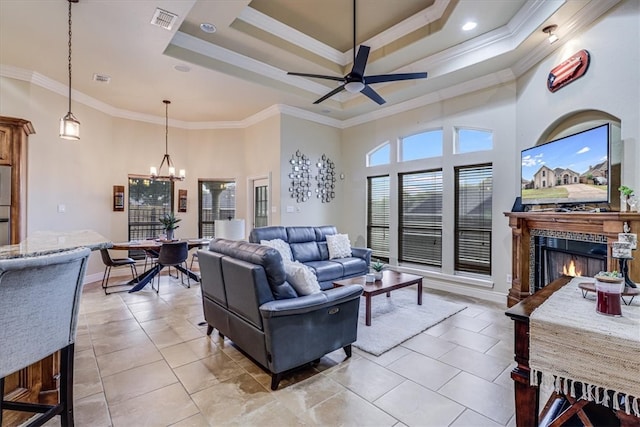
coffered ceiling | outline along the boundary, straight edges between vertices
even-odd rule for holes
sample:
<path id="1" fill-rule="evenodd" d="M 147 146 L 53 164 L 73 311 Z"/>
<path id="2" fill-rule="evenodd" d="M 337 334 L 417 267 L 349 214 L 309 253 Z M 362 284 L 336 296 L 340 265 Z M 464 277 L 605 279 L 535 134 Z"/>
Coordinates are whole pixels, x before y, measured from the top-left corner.
<path id="1" fill-rule="evenodd" d="M 187 126 L 236 126 L 274 107 L 339 125 L 419 106 L 514 79 L 561 45 L 563 39 L 580 33 L 621 0 L 356 0 L 356 43 L 372 47 L 365 74 L 428 72 L 428 79 L 376 84 L 373 88 L 388 101 L 381 107 L 363 95 L 342 92 L 315 106 L 313 102 L 338 86 L 340 82 L 287 75 L 288 71 L 344 77 L 352 67 L 354 19 L 352 0 L 81 0 L 73 5 L 73 100 L 81 101 L 116 116 L 153 120 L 164 115 L 163 99 L 171 99 L 170 118 Z M 27 80 L 66 95 L 67 81 L 67 2 L 63 0 L 0 0 L 0 75 Z M 169 29 L 151 23 L 158 8 L 177 16 Z M 561 41 L 550 46 L 541 30 L 549 24 L 556 24 Z M 212 24 L 217 31 L 209 34 L 201 29 L 201 24 Z M 474 29 L 464 32 L 461 26 L 470 21 L 478 23 Z M 103 77 L 107 82 L 96 81 L 96 75 Z"/>

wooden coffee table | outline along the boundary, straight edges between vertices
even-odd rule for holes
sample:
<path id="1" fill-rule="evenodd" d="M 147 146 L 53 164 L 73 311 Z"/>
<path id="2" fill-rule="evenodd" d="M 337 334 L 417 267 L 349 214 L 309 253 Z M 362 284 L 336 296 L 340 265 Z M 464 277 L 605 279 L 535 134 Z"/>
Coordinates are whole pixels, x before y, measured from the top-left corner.
<path id="1" fill-rule="evenodd" d="M 388 270 L 383 270 L 383 279 L 373 282 L 365 282 L 365 276 L 355 277 L 334 282 L 332 286 L 337 287 L 358 284 L 362 285 L 364 288 L 363 296 L 365 297 L 365 304 L 366 314 L 365 319 L 366 326 L 371 326 L 371 297 L 385 293 L 390 297 L 391 291 L 416 284 L 417 284 L 417 304 L 422 306 L 422 294 L 423 286 L 422 281 L 423 277 L 415 275 Z"/>

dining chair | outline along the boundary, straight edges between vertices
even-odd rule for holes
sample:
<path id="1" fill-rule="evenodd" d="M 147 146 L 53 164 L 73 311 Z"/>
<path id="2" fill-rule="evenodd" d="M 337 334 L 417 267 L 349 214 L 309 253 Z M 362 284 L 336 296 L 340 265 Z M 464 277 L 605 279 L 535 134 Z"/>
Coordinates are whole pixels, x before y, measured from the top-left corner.
<path id="1" fill-rule="evenodd" d="M 187 269 L 188 247 L 188 241 L 180 241 L 178 242 L 171 242 L 163 243 L 160 249 L 157 262 L 161 268 L 168 267 L 175 267 L 182 266 L 185 270 Z M 153 282 L 151 287 L 159 294 L 160 274 L 157 275 L 158 281 L 157 288 L 153 288 Z M 190 279 L 188 274 L 187 276 L 187 283 L 186 287 L 190 289 Z M 181 283 L 184 285 L 184 274 L 180 272 Z"/>
<path id="2" fill-rule="evenodd" d="M 124 286 L 125 284 L 109 285 L 109 280 L 112 267 L 113 268 L 129 266 L 133 278 L 137 281 L 138 275 L 135 260 L 129 257 L 121 258 L 112 258 L 108 249 L 100 249 L 102 260 L 105 265 L 105 269 L 102 281 L 102 285 L 105 295 L 116 292 L 122 292 L 126 289 L 122 289 L 117 291 L 108 292 L 108 288 L 111 288 Z"/>
<path id="3" fill-rule="evenodd" d="M 45 255 L 0 260 L 0 426 L 3 410 L 18 411 L 40 414 L 36 419 L 30 419 L 27 426 L 38 426 L 60 414 L 62 426 L 73 426 L 73 378 L 74 346 L 77 328 L 78 314 L 86 266 L 90 251 L 87 247 Z M 37 362 L 60 350 L 59 400 L 56 404 L 10 401 L 4 400 L 5 377 Z M 36 395 L 50 395 L 48 390 L 37 390 Z"/>

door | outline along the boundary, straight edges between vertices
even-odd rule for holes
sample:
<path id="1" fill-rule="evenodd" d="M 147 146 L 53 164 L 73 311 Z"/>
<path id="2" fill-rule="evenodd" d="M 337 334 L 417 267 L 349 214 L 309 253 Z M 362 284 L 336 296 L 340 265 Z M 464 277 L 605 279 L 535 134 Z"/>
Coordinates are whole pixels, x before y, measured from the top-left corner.
<path id="1" fill-rule="evenodd" d="M 253 180 L 253 228 L 261 227 L 269 225 L 269 180 L 266 178 Z"/>

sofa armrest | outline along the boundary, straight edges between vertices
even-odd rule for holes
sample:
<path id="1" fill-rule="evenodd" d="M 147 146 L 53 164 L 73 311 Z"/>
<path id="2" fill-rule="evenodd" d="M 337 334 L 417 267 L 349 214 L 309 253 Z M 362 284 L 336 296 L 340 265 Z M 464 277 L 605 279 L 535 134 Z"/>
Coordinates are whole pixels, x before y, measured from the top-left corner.
<path id="1" fill-rule="evenodd" d="M 352 247 L 351 249 L 353 257 L 357 257 L 365 260 L 365 261 L 368 267 L 369 266 L 371 261 L 371 255 L 372 251 L 370 248 Z"/>
<path id="2" fill-rule="evenodd" d="M 351 285 L 331 289 L 321 292 L 295 298 L 270 301 L 260 306 L 260 311 L 263 318 L 270 318 L 308 313 L 328 307 L 343 303 L 350 300 L 357 299 L 363 294 L 363 287 L 359 285 Z"/>

